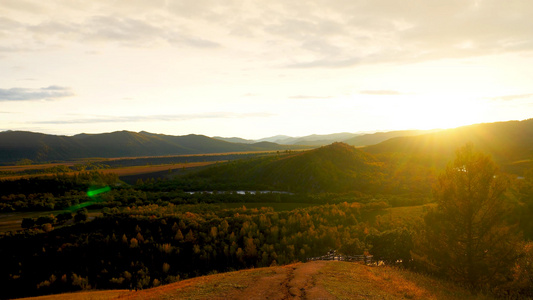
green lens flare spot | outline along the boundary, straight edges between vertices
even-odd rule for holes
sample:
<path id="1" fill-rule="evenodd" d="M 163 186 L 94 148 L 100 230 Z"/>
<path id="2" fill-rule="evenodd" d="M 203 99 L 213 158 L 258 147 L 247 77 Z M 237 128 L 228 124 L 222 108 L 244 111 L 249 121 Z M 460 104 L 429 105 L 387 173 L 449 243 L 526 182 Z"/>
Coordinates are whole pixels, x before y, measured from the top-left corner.
<path id="1" fill-rule="evenodd" d="M 110 187 L 108 186 L 98 189 L 89 191 L 88 190 L 87 194 L 89 197 L 93 197 L 99 194 L 104 193 L 110 191 Z"/>

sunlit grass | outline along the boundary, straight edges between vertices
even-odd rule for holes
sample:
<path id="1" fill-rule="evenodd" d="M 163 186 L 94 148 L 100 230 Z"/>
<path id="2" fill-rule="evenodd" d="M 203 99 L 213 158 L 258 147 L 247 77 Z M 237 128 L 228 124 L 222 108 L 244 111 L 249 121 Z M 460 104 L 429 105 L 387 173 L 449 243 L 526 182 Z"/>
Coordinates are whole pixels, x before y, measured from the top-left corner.
<path id="1" fill-rule="evenodd" d="M 316 276 L 317 283 L 322 284 L 326 289 L 330 293 L 337 299 L 492 299 L 482 295 L 475 295 L 467 290 L 450 283 L 412 272 L 389 267 L 370 267 L 352 263 L 342 262 L 332 262 L 325 267 L 320 274 Z"/>

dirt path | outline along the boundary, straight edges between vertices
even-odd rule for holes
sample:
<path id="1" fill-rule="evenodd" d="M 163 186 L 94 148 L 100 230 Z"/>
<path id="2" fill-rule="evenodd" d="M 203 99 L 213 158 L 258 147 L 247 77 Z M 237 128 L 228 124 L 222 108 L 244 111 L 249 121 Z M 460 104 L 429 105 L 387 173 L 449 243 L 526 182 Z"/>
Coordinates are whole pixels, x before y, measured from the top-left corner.
<path id="1" fill-rule="evenodd" d="M 314 277 L 325 265 L 325 262 L 314 262 L 310 263 L 300 263 L 282 267 L 275 270 L 275 274 L 263 277 L 258 280 L 253 284 L 241 291 L 236 291 L 233 295 L 229 295 L 229 299 L 321 299 L 335 299 L 324 288 L 317 286 Z"/>

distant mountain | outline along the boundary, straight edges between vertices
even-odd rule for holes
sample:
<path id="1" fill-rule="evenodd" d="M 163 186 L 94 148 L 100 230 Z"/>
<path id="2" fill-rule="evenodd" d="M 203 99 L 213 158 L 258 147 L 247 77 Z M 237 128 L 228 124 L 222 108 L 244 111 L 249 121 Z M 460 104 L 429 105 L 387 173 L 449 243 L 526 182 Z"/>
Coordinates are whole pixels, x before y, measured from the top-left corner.
<path id="1" fill-rule="evenodd" d="M 382 164 L 372 155 L 343 143 L 335 143 L 320 148 L 277 158 L 271 157 L 241 161 L 210 168 L 192 176 L 198 176 L 204 178 L 209 178 L 212 182 L 229 184 L 238 183 L 243 185 L 256 183 L 283 190 L 296 191 L 328 191 L 332 192 L 357 191 L 368 191 L 378 186 L 382 170 Z"/>
<path id="2" fill-rule="evenodd" d="M 71 137 L 50 135 L 39 133 L 19 131 L 0 132 L 0 163 L 13 163 L 23 159 L 29 159 L 36 162 L 57 161 L 94 157 L 108 158 L 119 157 L 146 156 L 217 153 L 252 151 L 283 150 L 292 149 L 296 147 L 265 142 L 249 144 L 232 143 L 215 139 L 200 135 L 175 136 L 142 132 L 119 131 L 115 132 L 98 134 L 79 134 Z"/>
<path id="3" fill-rule="evenodd" d="M 375 145 L 365 147 L 364 150 L 373 154 L 392 153 L 396 153 L 421 156 L 433 155 L 435 159 L 443 159 L 448 160 L 452 158 L 456 149 L 471 141 L 477 149 L 491 155 L 499 164 L 509 164 L 520 160 L 527 161 L 533 160 L 533 119 L 527 120 L 477 124 L 455 128 L 417 136 L 403 137 L 396 137 Z"/>
<path id="4" fill-rule="evenodd" d="M 279 144 L 292 145 L 322 146 L 331 144 L 335 142 L 342 142 L 354 146 L 365 146 L 379 143 L 391 138 L 402 136 L 410 136 L 433 132 L 439 130 L 404 130 L 400 131 L 379 132 L 370 134 L 346 133 L 339 133 L 323 135 L 316 135 L 316 134 L 300 137 L 293 137 L 282 135 L 275 136 L 257 140 L 258 141 L 267 141 L 274 142 Z M 242 142 L 235 139 L 234 142 Z"/>
<path id="5" fill-rule="evenodd" d="M 224 137 L 214 136 L 216 137 L 211 137 L 215 139 L 233 143 L 237 143 L 250 144 L 255 143 L 258 141 L 243 139 L 244 138 L 234 137 Z"/>
<path id="6" fill-rule="evenodd" d="M 352 133 L 334 133 L 336 134 L 318 135 L 315 134 L 302 137 L 293 137 L 282 135 L 275 136 L 258 140 L 259 141 L 267 141 L 274 142 L 279 144 L 292 145 L 300 145 L 319 146 L 328 145 L 335 142 L 342 142 L 348 139 L 358 136 L 358 134 Z"/>
<path id="7" fill-rule="evenodd" d="M 278 143 L 281 141 L 289 139 L 293 139 L 294 138 L 289 136 L 283 135 L 276 135 L 278 136 L 274 136 L 265 138 L 263 138 L 255 141 L 261 142 L 265 141 L 267 142 L 271 142 Z"/>
<path id="8" fill-rule="evenodd" d="M 439 130 L 404 130 L 400 131 L 378 132 L 375 133 L 359 135 L 345 140 L 343 142 L 353 146 L 365 146 L 377 144 L 387 140 L 391 138 L 406 136 L 412 136 L 424 134 L 434 132 L 441 131 Z"/>
<path id="9" fill-rule="evenodd" d="M 6 131 L 0 133 L 0 162 L 14 162 L 25 158 L 37 161 L 42 161 L 52 159 L 57 159 L 61 157 L 86 156 L 84 147 L 70 137 L 64 136 L 47 135 L 39 133 L 19 131 Z"/>

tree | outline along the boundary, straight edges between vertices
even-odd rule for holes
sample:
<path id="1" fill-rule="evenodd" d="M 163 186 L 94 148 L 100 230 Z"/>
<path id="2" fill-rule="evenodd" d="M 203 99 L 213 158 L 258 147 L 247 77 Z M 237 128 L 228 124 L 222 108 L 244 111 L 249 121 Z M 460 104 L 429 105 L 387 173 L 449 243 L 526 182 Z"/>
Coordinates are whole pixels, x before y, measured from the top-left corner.
<path id="1" fill-rule="evenodd" d="M 57 218 L 57 222 L 62 223 L 63 223 L 72 219 L 73 217 L 71 212 L 63 212 L 65 213 L 58 214 L 56 218 Z"/>
<path id="2" fill-rule="evenodd" d="M 411 232 L 404 228 L 399 229 L 389 230 L 383 232 L 369 235 L 367 239 L 372 245 L 371 253 L 375 261 L 382 261 L 389 265 L 394 265 L 400 262 L 404 266 L 408 266 L 411 260 L 411 251 L 413 248 L 413 244 Z"/>
<path id="3" fill-rule="evenodd" d="M 23 218 L 21 223 L 21 227 L 26 229 L 29 228 L 33 227 L 35 224 L 35 220 L 32 218 Z"/>
<path id="4" fill-rule="evenodd" d="M 87 220 L 88 218 L 88 212 L 86 208 L 84 208 L 77 211 L 74 217 L 74 221 L 77 222 L 82 222 Z"/>
<path id="5" fill-rule="evenodd" d="M 415 252 L 415 258 L 429 269 L 475 287 L 480 287 L 487 284 L 491 285 L 505 281 L 511 269 L 516 258 L 518 238 L 515 228 L 506 224 L 506 215 L 509 211 L 504 193 L 508 186 L 508 181 L 497 172 L 497 168 L 489 156 L 474 151 L 473 144 L 468 144 L 456 151 L 456 159 L 448 165 L 444 173 L 439 177 L 434 192 L 438 206 L 433 210 L 427 213 L 424 219 L 425 223 L 418 247 Z"/>

